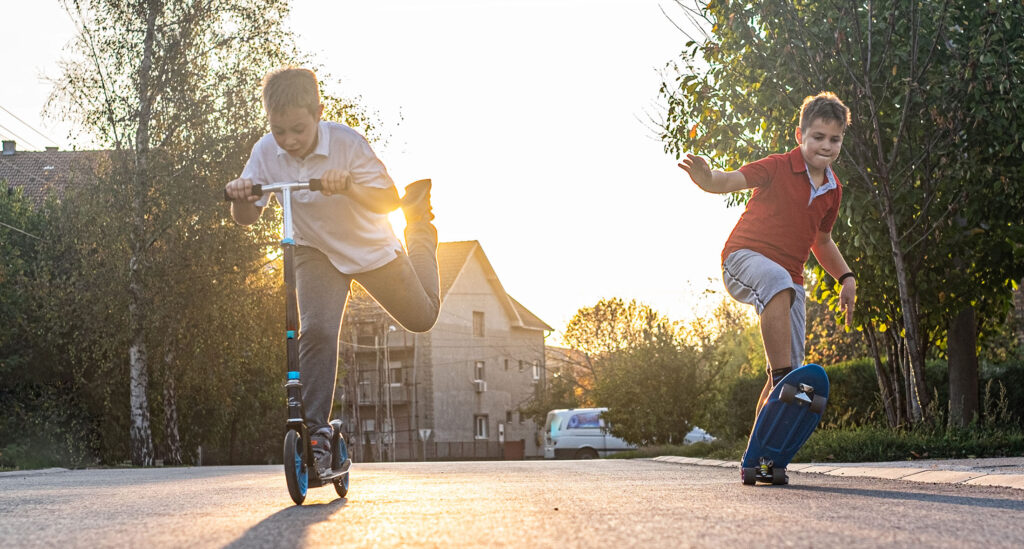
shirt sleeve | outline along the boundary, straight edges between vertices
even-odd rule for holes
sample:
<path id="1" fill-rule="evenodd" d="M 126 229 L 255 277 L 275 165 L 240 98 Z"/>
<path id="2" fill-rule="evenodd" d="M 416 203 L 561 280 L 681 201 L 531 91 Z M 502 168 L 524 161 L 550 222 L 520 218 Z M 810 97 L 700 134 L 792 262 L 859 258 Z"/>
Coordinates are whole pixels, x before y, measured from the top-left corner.
<path id="1" fill-rule="evenodd" d="M 241 174 L 241 179 L 251 179 L 254 184 L 264 185 L 268 183 L 266 174 L 261 157 L 261 145 L 263 141 L 262 138 L 254 145 L 249 158 Z M 253 204 L 261 208 L 266 206 L 272 193 L 265 194 Z"/>
<path id="2" fill-rule="evenodd" d="M 774 176 L 779 162 L 778 155 L 771 155 L 754 162 L 746 164 L 738 170 L 744 175 L 748 186 L 752 188 L 766 186 L 771 182 Z"/>
<path id="3" fill-rule="evenodd" d="M 352 145 L 350 172 L 355 184 L 369 187 L 386 189 L 393 187 L 394 183 L 383 164 L 377 157 L 367 141 L 360 135 Z"/>

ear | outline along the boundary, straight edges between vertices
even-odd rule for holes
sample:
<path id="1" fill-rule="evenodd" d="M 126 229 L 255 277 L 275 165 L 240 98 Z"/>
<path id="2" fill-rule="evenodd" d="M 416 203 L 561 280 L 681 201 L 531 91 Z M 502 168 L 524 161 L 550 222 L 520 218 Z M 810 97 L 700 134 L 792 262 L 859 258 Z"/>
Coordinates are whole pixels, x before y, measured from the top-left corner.
<path id="1" fill-rule="evenodd" d="M 316 121 L 319 122 L 322 118 L 324 110 L 324 106 L 321 102 L 319 105 L 316 117 Z"/>
<path id="2" fill-rule="evenodd" d="M 796 142 L 800 145 L 802 145 L 802 135 L 801 128 L 798 126 L 795 131 L 795 136 Z"/>

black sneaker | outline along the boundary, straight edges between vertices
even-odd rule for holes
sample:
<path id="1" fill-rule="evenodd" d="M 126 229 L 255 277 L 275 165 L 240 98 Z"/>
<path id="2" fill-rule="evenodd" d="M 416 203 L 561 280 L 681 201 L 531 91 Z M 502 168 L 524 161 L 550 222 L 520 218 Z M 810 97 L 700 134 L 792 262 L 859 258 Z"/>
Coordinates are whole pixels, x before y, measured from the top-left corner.
<path id="1" fill-rule="evenodd" d="M 428 222 L 434 220 L 430 200 L 430 192 L 432 184 L 431 179 L 421 179 L 410 184 L 405 187 L 405 193 L 402 199 L 402 206 L 407 222 L 410 223 L 421 221 Z"/>
<path id="2" fill-rule="evenodd" d="M 333 434 L 327 427 L 312 434 L 310 440 L 315 468 L 321 479 L 331 474 L 331 464 L 332 460 L 331 439 Z"/>

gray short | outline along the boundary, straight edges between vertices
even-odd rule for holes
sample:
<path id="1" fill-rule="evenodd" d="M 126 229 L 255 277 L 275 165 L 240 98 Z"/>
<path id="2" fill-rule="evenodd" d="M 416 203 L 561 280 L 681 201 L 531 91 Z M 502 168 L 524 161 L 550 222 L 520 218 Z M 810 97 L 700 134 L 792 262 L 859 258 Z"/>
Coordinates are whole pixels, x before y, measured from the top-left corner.
<path id="1" fill-rule="evenodd" d="M 777 263 L 759 253 L 746 249 L 741 249 L 730 254 L 723 263 L 723 281 L 729 294 L 738 301 L 752 305 L 760 316 L 768 302 L 778 293 L 789 289 L 793 289 L 793 298 L 790 310 L 791 332 L 791 366 L 796 367 L 802 366 L 805 353 L 805 334 L 806 328 L 805 291 L 802 286 L 794 283 L 789 273 Z"/>

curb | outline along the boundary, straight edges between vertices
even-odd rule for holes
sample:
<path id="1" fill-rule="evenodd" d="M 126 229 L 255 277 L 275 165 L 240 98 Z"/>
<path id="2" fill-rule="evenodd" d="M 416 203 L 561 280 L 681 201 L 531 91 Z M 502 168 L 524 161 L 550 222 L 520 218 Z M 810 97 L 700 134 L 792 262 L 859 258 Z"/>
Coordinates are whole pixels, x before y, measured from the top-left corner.
<path id="1" fill-rule="evenodd" d="M 787 468 L 787 472 L 793 472 L 850 477 L 863 477 L 937 484 L 957 484 L 1014 488 L 1024 490 L 1024 474 L 992 474 L 984 472 L 934 468 L 926 469 L 914 467 L 894 467 L 874 466 L 870 464 L 859 465 L 835 465 L 792 463 Z M 737 462 L 675 456 L 660 456 L 652 459 L 656 461 L 688 465 L 709 466 L 728 468 L 737 468 Z"/>
<path id="2" fill-rule="evenodd" d="M 70 469 L 62 468 L 48 468 L 46 469 L 20 470 L 0 472 L 0 478 L 5 477 L 21 477 L 68 472 Z"/>

